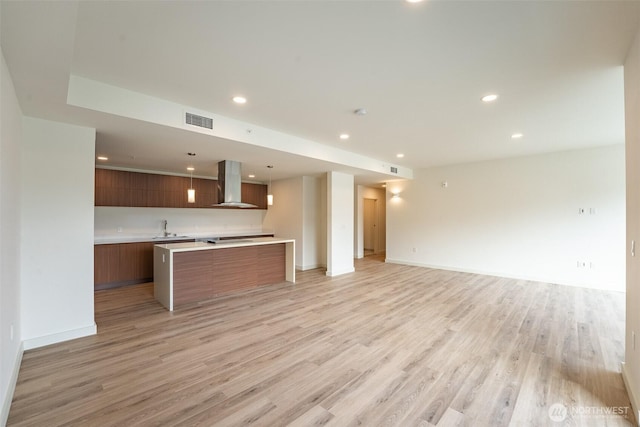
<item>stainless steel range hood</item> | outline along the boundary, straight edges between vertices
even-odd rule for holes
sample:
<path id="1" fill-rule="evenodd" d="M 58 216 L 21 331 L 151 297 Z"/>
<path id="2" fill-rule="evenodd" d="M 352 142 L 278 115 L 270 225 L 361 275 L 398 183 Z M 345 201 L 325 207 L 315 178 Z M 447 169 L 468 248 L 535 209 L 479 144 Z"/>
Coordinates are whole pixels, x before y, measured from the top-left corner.
<path id="1" fill-rule="evenodd" d="M 218 163 L 218 179 L 217 183 L 218 189 L 218 201 L 221 202 L 213 206 L 240 208 L 255 208 L 258 206 L 247 203 L 242 203 L 241 198 L 241 162 L 226 160 Z"/>

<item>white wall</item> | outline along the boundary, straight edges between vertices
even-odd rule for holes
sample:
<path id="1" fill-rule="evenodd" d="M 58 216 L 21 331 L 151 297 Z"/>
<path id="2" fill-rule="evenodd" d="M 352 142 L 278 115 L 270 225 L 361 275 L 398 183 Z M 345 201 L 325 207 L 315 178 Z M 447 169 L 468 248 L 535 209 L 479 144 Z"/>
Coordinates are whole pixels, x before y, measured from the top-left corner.
<path id="1" fill-rule="evenodd" d="M 326 266 L 326 222 L 325 209 L 326 191 L 323 186 L 323 180 L 315 177 L 303 176 L 284 180 L 279 180 L 272 183 L 271 190 L 274 196 L 274 205 L 269 207 L 264 219 L 263 228 L 272 230 L 277 237 L 284 237 L 296 239 L 295 265 L 297 270 L 306 270 Z"/>
<path id="2" fill-rule="evenodd" d="M 1 96 L 0 115 L 0 406 L 0 426 L 5 424 L 8 414 L 22 355 L 21 340 L 20 297 L 20 259 L 19 255 L 20 241 L 20 150 L 22 139 L 22 114 L 15 93 L 14 86 L 3 55 L 2 56 L 0 75 L 0 92 Z"/>
<path id="3" fill-rule="evenodd" d="M 178 235 L 201 236 L 208 236 L 229 234 L 261 232 L 263 229 L 262 224 L 265 214 L 265 210 L 247 209 L 207 209 L 185 208 L 151 208 L 129 207 L 95 207 L 95 235 L 96 241 L 106 238 L 149 236 L 160 235 L 162 219 L 168 221 L 167 231 Z"/>
<path id="4" fill-rule="evenodd" d="M 413 181 L 390 184 L 388 190 L 401 192 L 399 199 L 389 200 L 387 206 L 387 261 L 563 284 L 624 291 L 625 270 L 624 261 L 625 205 L 624 144 L 600 148 L 557 153 L 420 170 Z M 578 260 L 587 262 L 586 267 L 577 267 Z M 579 215 L 579 207 L 587 211 Z M 441 187 L 445 180 L 448 188 Z"/>
<path id="5" fill-rule="evenodd" d="M 271 185 L 271 192 L 274 197 L 274 204 L 268 208 L 263 224 L 264 229 L 271 229 L 277 237 L 288 238 L 292 238 L 296 240 L 295 249 L 295 263 L 297 269 L 301 269 L 302 265 L 303 242 L 303 193 L 302 176 L 290 179 L 274 181 Z"/>
<path id="6" fill-rule="evenodd" d="M 640 124 L 638 119 L 640 115 L 640 29 L 627 56 L 624 70 L 625 92 L 626 161 L 627 203 L 627 220 L 626 259 L 627 263 L 626 292 L 626 331 L 625 364 L 623 368 L 623 374 L 635 411 L 636 419 L 640 418 L 640 349 L 640 311 L 637 306 L 640 299 Z M 631 253 L 631 241 L 635 241 L 636 249 L 634 257 Z M 636 335 L 636 342 L 635 349 L 632 334 Z"/>
<path id="7" fill-rule="evenodd" d="M 352 175 L 339 172 L 328 172 L 327 178 L 327 276 L 336 276 L 354 271 L 354 199 L 354 179 Z"/>
<path id="8" fill-rule="evenodd" d="M 95 333 L 93 296 L 94 186 L 94 163 L 95 129 L 75 126 L 31 118 L 23 118 L 23 130 L 21 204 L 22 223 L 20 228 L 22 237 L 20 258 L 22 338 L 26 349 L 88 335 Z"/>
<path id="9" fill-rule="evenodd" d="M 323 178 L 304 176 L 302 179 L 303 219 L 302 264 L 300 270 L 306 270 L 321 267 L 326 267 L 326 180 Z"/>

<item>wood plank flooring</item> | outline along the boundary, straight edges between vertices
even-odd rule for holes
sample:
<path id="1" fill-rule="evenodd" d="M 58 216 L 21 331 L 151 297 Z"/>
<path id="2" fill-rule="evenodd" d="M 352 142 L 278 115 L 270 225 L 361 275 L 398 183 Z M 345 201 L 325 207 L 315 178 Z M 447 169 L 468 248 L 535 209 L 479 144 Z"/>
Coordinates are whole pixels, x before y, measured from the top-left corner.
<path id="1" fill-rule="evenodd" d="M 25 352 L 8 421 L 8 426 L 316 426 L 463 426 L 632 425 L 632 410 L 619 372 L 624 353 L 624 294 L 383 263 L 374 256 L 357 261 L 355 273 L 329 279 L 321 269 L 297 273 L 298 284 L 285 283 L 249 290 L 168 312 L 153 299 L 152 285 L 142 285 L 96 292 L 96 316 L 98 335 Z M 613 407 L 628 411 L 627 417 L 605 414 Z M 561 411 L 551 413 L 563 422 L 554 423 L 548 411 L 554 403 Z"/>

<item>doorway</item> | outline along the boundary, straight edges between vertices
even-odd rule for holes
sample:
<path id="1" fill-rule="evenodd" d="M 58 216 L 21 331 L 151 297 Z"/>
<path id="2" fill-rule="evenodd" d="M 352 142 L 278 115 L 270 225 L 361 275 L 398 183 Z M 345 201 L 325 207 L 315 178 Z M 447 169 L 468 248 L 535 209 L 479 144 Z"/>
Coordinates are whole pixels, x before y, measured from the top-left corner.
<path id="1" fill-rule="evenodd" d="M 363 215 L 363 242 L 364 256 L 372 255 L 378 252 L 378 242 L 377 221 L 378 223 L 377 214 L 377 200 L 375 199 L 364 198 Z"/>

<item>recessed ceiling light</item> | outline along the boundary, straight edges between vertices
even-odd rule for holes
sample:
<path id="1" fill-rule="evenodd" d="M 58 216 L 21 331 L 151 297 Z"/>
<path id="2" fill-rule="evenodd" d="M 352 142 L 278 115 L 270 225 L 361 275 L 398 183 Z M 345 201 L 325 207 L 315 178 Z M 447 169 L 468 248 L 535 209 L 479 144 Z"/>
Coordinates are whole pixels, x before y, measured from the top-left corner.
<path id="1" fill-rule="evenodd" d="M 241 96 L 234 96 L 232 99 L 235 103 L 240 104 L 244 104 L 248 101 L 247 100 L 245 97 Z"/>
<path id="2" fill-rule="evenodd" d="M 251 178 L 255 178 L 255 175 L 253 174 L 249 174 L 248 177 Z"/>
<path id="3" fill-rule="evenodd" d="M 340 133 L 339 137 L 341 140 L 345 140 L 349 139 L 350 135 L 345 133 L 341 134 Z"/>
<path id="4" fill-rule="evenodd" d="M 104 156 L 98 156 L 97 159 L 103 161 L 107 161 L 108 159 L 108 157 Z"/>
<path id="5" fill-rule="evenodd" d="M 523 134 L 521 133 L 515 133 L 511 135 L 511 138 L 514 139 L 519 139 L 523 137 Z"/>
<path id="6" fill-rule="evenodd" d="M 498 95 L 496 94 L 489 94 L 484 96 L 480 99 L 484 102 L 491 102 L 495 101 L 498 97 Z"/>
<path id="7" fill-rule="evenodd" d="M 187 170 L 189 171 L 193 171 L 196 169 L 193 167 L 187 167 Z"/>
<path id="8" fill-rule="evenodd" d="M 404 154 L 403 153 L 399 153 L 395 156 L 398 158 L 404 158 Z"/>
<path id="9" fill-rule="evenodd" d="M 419 3 L 423 1 L 424 0 L 404 0 L 408 3 Z"/>

